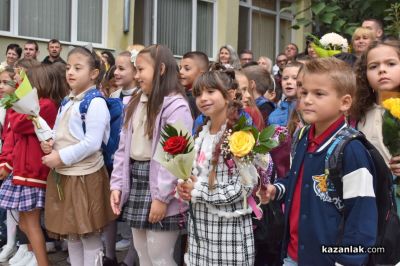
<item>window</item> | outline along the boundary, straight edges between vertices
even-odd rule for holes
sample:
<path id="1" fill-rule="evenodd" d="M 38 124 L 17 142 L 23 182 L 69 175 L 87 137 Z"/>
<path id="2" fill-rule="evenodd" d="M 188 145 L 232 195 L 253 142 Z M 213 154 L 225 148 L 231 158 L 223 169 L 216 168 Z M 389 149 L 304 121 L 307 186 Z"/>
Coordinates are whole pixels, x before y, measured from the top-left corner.
<path id="1" fill-rule="evenodd" d="M 175 55 L 182 55 L 188 51 L 197 50 L 205 52 L 207 55 L 212 56 L 214 43 L 215 0 L 153 0 L 152 2 L 147 0 L 135 0 L 134 35 L 134 43 L 140 43 L 146 45 L 153 43 L 158 43 L 163 44 L 169 47 Z M 157 14 L 155 17 L 151 14 Z"/>
<path id="2" fill-rule="evenodd" d="M 107 20 L 107 12 L 108 0 L 12 0 L 0 0 L 0 32 L 4 35 L 29 37 L 43 39 L 50 39 L 55 38 L 63 41 L 75 43 L 82 43 L 91 42 L 97 44 L 105 44 L 105 31 Z"/>
<path id="3" fill-rule="evenodd" d="M 256 60 L 259 56 L 267 56 L 272 59 L 274 59 L 276 54 L 280 52 L 285 45 L 291 41 L 291 18 L 280 14 L 279 10 L 283 7 L 289 5 L 289 1 L 273 0 L 240 0 L 239 15 L 238 52 L 244 49 L 251 49 L 253 52 Z"/>

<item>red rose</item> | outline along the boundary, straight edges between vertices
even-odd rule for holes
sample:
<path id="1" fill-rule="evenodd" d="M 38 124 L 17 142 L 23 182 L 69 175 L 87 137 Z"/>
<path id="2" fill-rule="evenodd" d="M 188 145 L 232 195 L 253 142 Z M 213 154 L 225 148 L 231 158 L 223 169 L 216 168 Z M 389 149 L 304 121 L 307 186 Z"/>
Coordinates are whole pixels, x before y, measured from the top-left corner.
<path id="1" fill-rule="evenodd" d="M 175 137 L 171 137 L 167 140 L 165 142 L 163 147 L 164 151 L 172 155 L 174 155 L 179 154 L 184 152 L 188 143 L 188 140 L 184 138 L 186 137 L 180 136 L 173 136 Z"/>

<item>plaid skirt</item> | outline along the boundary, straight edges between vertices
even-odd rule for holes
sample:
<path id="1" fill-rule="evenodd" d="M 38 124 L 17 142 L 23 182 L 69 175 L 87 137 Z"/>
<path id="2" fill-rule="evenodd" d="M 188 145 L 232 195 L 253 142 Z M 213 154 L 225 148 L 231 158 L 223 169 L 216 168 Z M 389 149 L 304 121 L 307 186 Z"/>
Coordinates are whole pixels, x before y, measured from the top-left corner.
<path id="1" fill-rule="evenodd" d="M 123 212 L 123 217 L 131 227 L 138 229 L 144 229 L 158 231 L 172 231 L 184 229 L 186 220 L 186 214 L 184 213 L 173 216 L 166 217 L 158 223 L 153 224 L 148 222 L 149 215 L 152 201 L 149 184 L 149 175 L 150 161 L 137 161 L 131 160 L 131 188 L 128 201 L 125 205 Z"/>
<path id="2" fill-rule="evenodd" d="M 30 211 L 36 208 L 44 208 L 45 204 L 45 189 L 34 187 L 19 185 L 14 185 L 12 182 L 13 175 L 9 175 L 3 183 L 0 188 L 0 207 L 4 209 L 15 210 L 23 212 Z"/>

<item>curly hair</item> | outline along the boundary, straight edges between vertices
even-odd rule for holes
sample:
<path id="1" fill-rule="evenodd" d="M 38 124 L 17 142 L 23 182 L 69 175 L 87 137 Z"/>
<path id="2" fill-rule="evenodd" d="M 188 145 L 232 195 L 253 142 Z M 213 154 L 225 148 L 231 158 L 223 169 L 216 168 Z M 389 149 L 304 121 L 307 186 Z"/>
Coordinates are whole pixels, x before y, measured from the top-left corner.
<path id="1" fill-rule="evenodd" d="M 367 111 L 371 109 L 376 102 L 377 104 L 377 93 L 370 85 L 368 81 L 367 74 L 368 55 L 371 50 L 380 46 L 388 46 L 394 48 L 400 59 L 400 42 L 392 40 L 387 40 L 383 41 L 374 41 L 369 47 L 362 55 L 356 63 L 355 68 L 357 88 L 356 92 L 355 101 L 357 104 L 352 106 L 351 111 L 351 116 L 357 121 L 362 121 L 365 117 Z"/>

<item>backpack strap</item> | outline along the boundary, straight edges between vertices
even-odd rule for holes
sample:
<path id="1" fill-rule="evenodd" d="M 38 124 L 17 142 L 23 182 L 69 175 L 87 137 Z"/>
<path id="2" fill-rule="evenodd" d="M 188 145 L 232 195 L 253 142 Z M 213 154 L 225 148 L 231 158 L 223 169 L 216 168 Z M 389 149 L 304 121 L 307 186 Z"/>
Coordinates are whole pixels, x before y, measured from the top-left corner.
<path id="1" fill-rule="evenodd" d="M 79 109 L 82 122 L 82 127 L 85 134 L 86 132 L 86 115 L 90 104 L 93 99 L 99 97 L 104 99 L 105 100 L 104 96 L 101 93 L 97 88 L 95 88 L 86 92 L 86 93 L 82 101 L 79 106 Z"/>
<path id="2" fill-rule="evenodd" d="M 303 126 L 303 127 L 296 131 L 295 132 L 292 139 L 291 149 L 291 153 L 290 153 L 294 158 L 294 154 L 296 150 L 298 144 L 303 137 L 307 135 L 306 133 L 309 131 L 310 126 L 308 124 L 307 126 Z"/>

